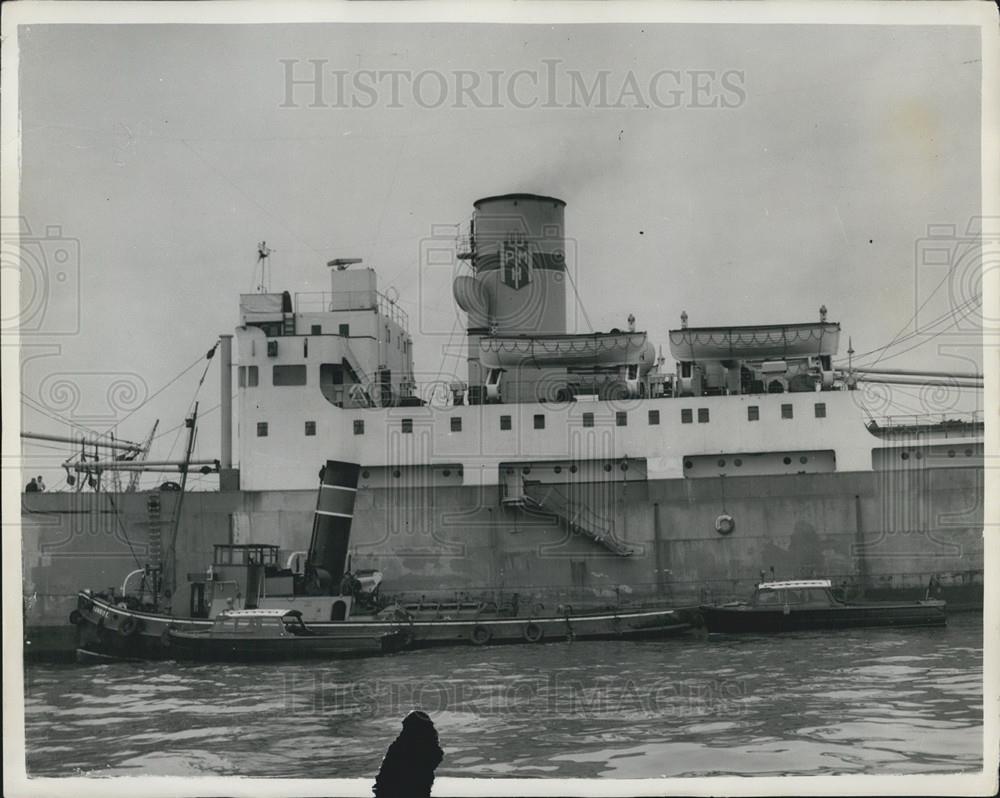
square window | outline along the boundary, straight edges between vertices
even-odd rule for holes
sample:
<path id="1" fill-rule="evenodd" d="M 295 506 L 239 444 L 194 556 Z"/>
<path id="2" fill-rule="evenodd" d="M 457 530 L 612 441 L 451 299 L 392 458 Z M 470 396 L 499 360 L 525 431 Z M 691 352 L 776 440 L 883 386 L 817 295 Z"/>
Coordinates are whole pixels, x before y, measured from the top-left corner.
<path id="1" fill-rule="evenodd" d="M 456 416 L 450 418 L 450 428 L 452 432 L 462 432 L 462 418 Z"/>
<path id="2" fill-rule="evenodd" d="M 353 423 L 353 431 L 355 435 L 363 435 L 365 431 L 365 421 L 361 419 L 355 419 Z"/>
<path id="3" fill-rule="evenodd" d="M 350 324 L 339 324 L 339 335 L 343 337 L 350 337 Z"/>
<path id="4" fill-rule="evenodd" d="M 815 418 L 826 418 L 826 407 L 825 403 L 815 403 L 814 407 L 815 413 Z"/>
<path id="5" fill-rule="evenodd" d="M 401 429 L 402 433 L 412 433 L 413 429 L 413 422 L 412 418 L 404 418 L 401 422 Z"/>
<path id="6" fill-rule="evenodd" d="M 247 375 L 247 387 L 256 387 L 259 383 L 259 372 L 257 366 L 248 366 Z"/>
<path id="7" fill-rule="evenodd" d="M 511 415 L 500 415 L 500 429 L 503 431 L 508 431 L 512 429 L 511 419 Z"/>
<path id="8" fill-rule="evenodd" d="M 316 421 L 305 421 L 305 436 L 316 436 Z"/>
<path id="9" fill-rule="evenodd" d="M 622 427 L 627 425 L 627 412 L 623 411 L 617 411 L 616 414 L 616 426 Z"/>
<path id="10" fill-rule="evenodd" d="M 690 408 L 686 408 L 681 410 L 681 420 L 683 424 L 687 424 L 692 423 L 693 419 L 693 413 Z"/>
<path id="11" fill-rule="evenodd" d="M 793 404 L 781 404 L 781 419 L 793 419 Z"/>
<path id="12" fill-rule="evenodd" d="M 698 408 L 698 423 L 709 423 L 709 408 Z"/>
<path id="13" fill-rule="evenodd" d="M 594 427 L 594 414 L 591 412 L 584 412 L 582 418 L 582 427 Z"/>
<path id="14" fill-rule="evenodd" d="M 648 410 L 648 425 L 660 425 L 660 410 Z"/>
<path id="15" fill-rule="evenodd" d="M 545 428 L 545 418 L 543 414 L 535 414 L 533 417 L 533 425 L 535 430 L 540 430 Z"/>
<path id="16" fill-rule="evenodd" d="M 311 327 L 311 335 L 322 335 L 322 326 L 314 323 Z"/>
<path id="17" fill-rule="evenodd" d="M 748 421 L 759 421 L 759 406 L 753 405 L 747 406 L 747 415 Z"/>
<path id="18" fill-rule="evenodd" d="M 246 366 L 238 366 L 238 387 L 246 387 Z"/>
<path id="19" fill-rule="evenodd" d="M 256 426 L 257 432 L 257 437 L 268 437 L 268 422 L 258 422 Z"/>

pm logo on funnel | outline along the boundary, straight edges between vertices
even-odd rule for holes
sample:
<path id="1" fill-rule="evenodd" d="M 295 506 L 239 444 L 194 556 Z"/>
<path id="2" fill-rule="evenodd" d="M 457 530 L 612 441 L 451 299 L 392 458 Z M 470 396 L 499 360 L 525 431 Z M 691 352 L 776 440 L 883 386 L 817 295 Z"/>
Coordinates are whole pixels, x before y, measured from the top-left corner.
<path id="1" fill-rule="evenodd" d="M 502 282 L 516 291 L 531 282 L 531 256 L 528 242 L 522 238 L 512 238 L 499 243 L 499 251 Z"/>

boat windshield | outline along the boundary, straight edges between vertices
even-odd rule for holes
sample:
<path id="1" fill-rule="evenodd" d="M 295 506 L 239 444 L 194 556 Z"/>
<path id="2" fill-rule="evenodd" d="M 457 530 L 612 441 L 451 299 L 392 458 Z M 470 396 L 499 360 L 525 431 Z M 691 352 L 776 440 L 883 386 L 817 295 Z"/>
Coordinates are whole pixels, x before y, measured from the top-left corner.
<path id="1" fill-rule="evenodd" d="M 829 606 L 833 603 L 827 589 L 822 587 L 808 587 L 802 588 L 766 589 L 758 590 L 754 598 L 754 605 L 759 606 L 792 605 L 803 607 L 824 607 Z"/>

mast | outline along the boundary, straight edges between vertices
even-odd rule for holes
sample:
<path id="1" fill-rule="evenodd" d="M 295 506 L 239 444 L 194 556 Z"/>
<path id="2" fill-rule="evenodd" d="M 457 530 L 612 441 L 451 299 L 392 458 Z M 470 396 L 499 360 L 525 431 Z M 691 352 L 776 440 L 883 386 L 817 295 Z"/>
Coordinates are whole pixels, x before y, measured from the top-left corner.
<path id="1" fill-rule="evenodd" d="M 196 433 L 196 425 L 199 403 L 195 402 L 192 414 L 185 420 L 185 424 L 188 428 L 188 435 L 184 461 L 181 467 L 181 487 L 175 507 L 170 541 L 164 562 L 164 566 L 168 573 L 163 580 L 164 588 L 170 590 L 171 598 L 176 588 L 176 541 L 184 498 L 186 491 L 186 484 Z"/>

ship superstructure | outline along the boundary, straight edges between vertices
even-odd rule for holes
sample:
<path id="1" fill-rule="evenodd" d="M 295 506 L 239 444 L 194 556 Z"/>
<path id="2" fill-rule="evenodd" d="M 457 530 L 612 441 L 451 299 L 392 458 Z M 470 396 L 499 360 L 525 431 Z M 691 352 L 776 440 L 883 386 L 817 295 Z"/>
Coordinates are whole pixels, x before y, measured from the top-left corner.
<path id="1" fill-rule="evenodd" d="M 900 420 L 871 418 L 855 389 L 865 374 L 836 367 L 841 328 L 820 307 L 816 319 L 752 326 L 680 324 L 662 334 L 636 329 L 635 319 L 606 332 L 572 333 L 568 328 L 565 202 L 549 196 L 510 194 L 477 200 L 469 227 L 456 242 L 453 296 L 466 321 L 466 376 L 447 381 L 447 402 L 431 402 L 415 378 L 408 318 L 391 293 L 380 290 L 375 270 L 354 259 L 330 261 L 330 291 L 320 294 L 262 293 L 241 295 L 236 372 L 239 414 L 238 470 L 223 468 L 220 494 L 189 495 L 179 527 L 177 573 L 192 569 L 215 544 L 275 543 L 282 559 L 305 549 L 319 465 L 333 458 L 361 463 L 350 556 L 356 568 L 379 569 L 393 588 L 419 597 L 458 600 L 469 594 L 519 594 L 522 602 L 545 604 L 638 600 L 645 596 L 696 603 L 746 593 L 764 568 L 775 566 L 784 578 L 829 577 L 855 595 L 920 597 L 935 583 L 953 607 L 982 601 L 983 421 L 958 414 Z M 26 496 L 27 522 L 62 544 L 26 547 L 26 572 L 47 618 L 67 617 L 55 561 L 74 552 L 61 531 L 80 508 L 57 507 L 42 515 L 55 496 Z M 153 513 L 142 494 L 123 496 L 109 517 L 101 556 L 86 563 L 98 576 L 76 575 L 69 596 L 81 585 L 115 583 L 128 554 L 118 529 L 127 529 L 129 543 L 144 539 Z M 175 503 L 167 493 L 157 498 L 156 513 L 169 514 Z"/>

